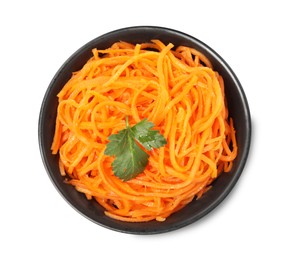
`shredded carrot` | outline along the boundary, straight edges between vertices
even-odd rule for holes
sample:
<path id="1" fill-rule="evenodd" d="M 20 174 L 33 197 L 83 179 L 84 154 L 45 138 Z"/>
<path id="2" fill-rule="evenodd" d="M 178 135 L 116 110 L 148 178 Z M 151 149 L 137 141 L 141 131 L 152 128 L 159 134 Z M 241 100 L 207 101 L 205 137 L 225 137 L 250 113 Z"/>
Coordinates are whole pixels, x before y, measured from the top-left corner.
<path id="1" fill-rule="evenodd" d="M 223 78 L 213 69 L 209 60 L 201 53 L 195 49 L 183 46 L 174 49 L 173 44 L 164 45 L 160 40 L 153 40 L 149 43 L 133 45 L 125 42 L 116 42 L 109 48 L 104 50 L 92 49 L 93 56 L 79 71 L 75 72 L 58 95 L 59 100 L 54 139 L 51 149 L 53 154 L 59 153 L 59 164 L 61 175 L 67 176 L 67 183 L 74 186 L 76 190 L 86 195 L 87 199 L 95 199 L 104 209 L 107 216 L 123 221 L 138 222 L 154 220 L 162 221 L 195 199 L 199 199 L 211 186 L 213 181 L 223 172 L 230 171 L 237 153 L 236 133 L 232 120 L 228 115 L 228 109 L 226 104 Z M 149 152 L 149 162 L 143 173 L 125 183 L 114 175 L 111 166 L 113 158 L 106 156 L 104 152 L 109 136 L 125 128 L 125 116 L 129 116 L 129 123 L 133 125 L 146 118 L 154 124 L 167 140 L 167 145 Z"/>

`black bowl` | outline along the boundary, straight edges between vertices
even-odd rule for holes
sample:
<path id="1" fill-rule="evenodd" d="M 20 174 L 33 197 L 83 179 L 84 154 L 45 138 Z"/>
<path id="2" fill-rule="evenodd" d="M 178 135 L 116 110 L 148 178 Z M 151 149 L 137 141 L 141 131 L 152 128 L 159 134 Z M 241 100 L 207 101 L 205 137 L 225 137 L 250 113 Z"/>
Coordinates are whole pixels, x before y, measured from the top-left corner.
<path id="1" fill-rule="evenodd" d="M 242 172 L 247 159 L 250 145 L 251 133 L 251 122 L 249 109 L 246 97 L 241 85 L 236 76 L 226 62 L 213 50 L 205 44 L 197 39 L 181 32 L 166 28 L 147 26 L 125 28 L 110 32 L 95 39 L 87 43 L 73 54 L 62 66 L 55 75 L 50 84 L 44 97 L 40 112 L 39 123 L 39 142 L 42 158 L 46 169 L 52 181 L 57 189 L 71 206 L 90 220 L 104 227 L 117 231 L 135 234 L 153 234 L 166 232 L 178 229 L 196 221 L 214 209 L 230 192 L 239 178 Z M 167 45 L 170 41 L 175 46 L 184 45 L 192 47 L 198 50 L 207 56 L 212 63 L 215 70 L 223 76 L 226 88 L 225 90 L 228 103 L 229 112 L 234 120 L 235 128 L 237 132 L 237 139 L 239 152 L 231 172 L 228 174 L 222 174 L 213 184 L 213 188 L 203 195 L 201 199 L 194 201 L 179 211 L 170 216 L 163 222 L 151 221 L 143 223 L 130 223 L 118 221 L 110 218 L 105 215 L 102 207 L 96 201 L 88 201 L 84 195 L 76 191 L 72 186 L 65 184 L 58 168 L 58 156 L 52 155 L 50 149 L 54 133 L 56 113 L 58 103 L 56 95 L 62 88 L 66 82 L 70 79 L 72 72 L 79 70 L 87 61 L 92 56 L 91 53 L 92 48 L 104 49 L 109 47 L 115 42 L 120 40 L 135 43 L 140 43 L 149 41 L 152 39 L 159 39 Z"/>

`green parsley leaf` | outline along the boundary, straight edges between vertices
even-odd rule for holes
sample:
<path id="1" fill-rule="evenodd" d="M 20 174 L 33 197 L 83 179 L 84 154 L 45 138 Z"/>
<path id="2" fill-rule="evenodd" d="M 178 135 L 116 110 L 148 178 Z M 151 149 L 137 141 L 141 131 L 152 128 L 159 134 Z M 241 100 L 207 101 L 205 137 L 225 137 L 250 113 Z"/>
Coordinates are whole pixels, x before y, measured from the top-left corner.
<path id="1" fill-rule="evenodd" d="M 141 121 L 132 127 L 131 128 L 128 122 L 128 117 L 126 117 L 126 128 L 120 131 L 116 134 L 111 135 L 108 137 L 109 143 L 108 143 L 104 152 L 107 155 L 112 156 L 116 156 L 112 164 L 112 168 L 115 175 L 121 179 L 127 181 L 135 177 L 139 174 L 143 172 L 148 162 L 149 155 L 138 145 L 140 144 L 148 150 L 152 150 L 154 148 L 159 148 L 165 145 L 167 142 L 163 135 L 162 136 L 158 130 L 153 130 L 154 124 L 150 122 L 145 119 Z"/>

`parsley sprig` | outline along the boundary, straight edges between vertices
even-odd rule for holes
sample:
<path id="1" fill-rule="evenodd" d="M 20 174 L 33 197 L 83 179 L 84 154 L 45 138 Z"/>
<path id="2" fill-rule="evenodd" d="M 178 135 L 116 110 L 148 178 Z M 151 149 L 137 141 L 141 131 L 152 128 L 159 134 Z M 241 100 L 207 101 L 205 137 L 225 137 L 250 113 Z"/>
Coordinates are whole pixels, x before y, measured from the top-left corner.
<path id="1" fill-rule="evenodd" d="M 104 153 L 107 155 L 116 157 L 112 163 L 112 168 L 115 175 L 124 181 L 127 181 L 135 177 L 139 174 L 143 172 L 148 162 L 149 155 L 145 151 L 143 147 L 149 151 L 155 148 L 159 148 L 165 145 L 167 142 L 163 135 L 157 130 L 153 130 L 154 124 L 144 119 L 136 124 L 132 128 L 129 124 L 128 120 L 128 116 L 126 116 L 126 129 L 120 130 L 117 134 L 113 134 L 108 137 L 109 142 L 106 146 Z"/>

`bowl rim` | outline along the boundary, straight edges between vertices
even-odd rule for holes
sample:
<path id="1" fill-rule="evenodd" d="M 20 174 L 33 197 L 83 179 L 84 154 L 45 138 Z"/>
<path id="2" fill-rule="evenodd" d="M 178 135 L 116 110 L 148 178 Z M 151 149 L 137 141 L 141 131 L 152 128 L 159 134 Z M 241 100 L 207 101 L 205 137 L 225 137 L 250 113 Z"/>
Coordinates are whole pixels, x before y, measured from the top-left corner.
<path id="1" fill-rule="evenodd" d="M 172 231 L 189 225 L 203 217 L 216 208 L 228 195 L 236 184 L 242 173 L 246 163 L 249 154 L 250 148 L 252 128 L 250 110 L 247 98 L 240 82 L 235 74 L 228 64 L 219 54 L 206 44 L 193 36 L 177 30 L 169 28 L 157 26 L 133 26 L 117 29 L 101 35 L 89 41 L 73 53 L 62 65 L 55 74 L 50 83 L 44 95 L 40 110 L 38 122 L 38 142 L 43 164 L 50 179 L 56 189 L 68 204 L 86 218 L 99 225 L 118 232 L 134 234 L 157 234 Z M 47 155 L 44 148 L 44 138 L 43 134 L 44 120 L 44 115 L 47 110 L 47 100 L 49 97 L 56 81 L 60 77 L 67 65 L 71 63 L 85 50 L 92 49 L 94 43 L 124 32 L 127 33 L 136 31 L 135 30 L 144 32 L 145 31 L 160 31 L 166 33 L 177 35 L 182 38 L 184 38 L 189 42 L 195 43 L 199 48 L 203 49 L 208 53 L 214 57 L 225 70 L 233 80 L 238 90 L 243 107 L 246 121 L 245 124 L 246 137 L 244 145 L 244 151 L 239 163 L 239 166 L 234 174 L 235 175 L 219 196 L 210 205 L 199 212 L 192 217 L 178 223 L 172 225 L 168 228 L 158 228 L 158 225 L 155 225 L 151 228 L 141 228 L 139 223 L 133 223 L 135 228 L 126 222 L 113 225 L 108 224 L 104 221 L 94 219 L 90 217 L 82 210 L 75 206 L 71 198 L 67 197 L 63 192 L 62 188 L 53 175 L 53 173 L 48 161 Z"/>

